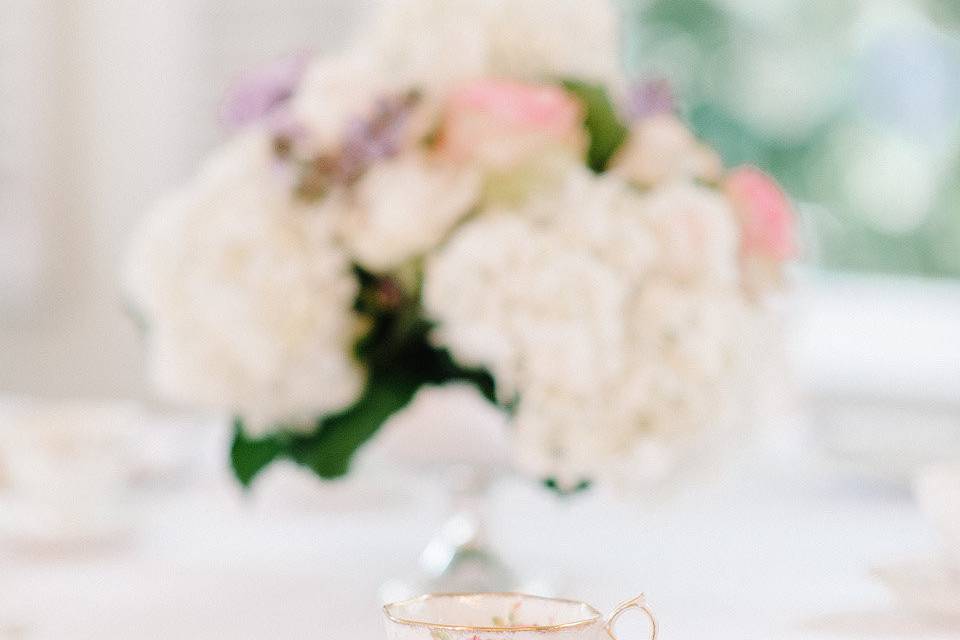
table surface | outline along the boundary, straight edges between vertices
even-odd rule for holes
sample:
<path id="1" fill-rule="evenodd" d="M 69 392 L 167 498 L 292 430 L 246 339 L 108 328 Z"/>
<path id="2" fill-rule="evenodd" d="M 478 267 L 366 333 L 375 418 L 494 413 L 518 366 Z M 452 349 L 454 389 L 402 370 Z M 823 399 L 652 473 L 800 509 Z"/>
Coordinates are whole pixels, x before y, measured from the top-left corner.
<path id="1" fill-rule="evenodd" d="M 509 562 L 528 578 L 551 584 L 558 594 L 586 600 L 605 611 L 643 589 L 661 620 L 663 638 L 757 639 L 898 638 L 956 638 L 959 630 L 930 625 L 898 611 L 895 601 L 870 574 L 874 567 L 934 553 L 931 535 L 906 490 L 868 484 L 807 458 L 772 455 L 737 464 L 737 472 L 703 486 L 693 484 L 660 501 L 624 501 L 597 494 L 562 501 L 533 485 L 515 480 L 499 482 L 491 498 L 490 535 Z M 215 639 L 383 638 L 378 593 L 385 580 L 411 574 L 418 552 L 444 515 L 443 491 L 434 480 L 403 483 L 371 466 L 364 466 L 347 482 L 321 486 L 292 468 L 275 467 L 251 494 L 241 495 L 217 460 L 224 442 L 215 442 L 197 477 L 185 485 L 141 492 L 136 501 L 136 530 L 124 544 L 85 554 L 40 556 L 4 550 L 0 557 L 0 638 L 58 639 Z"/>

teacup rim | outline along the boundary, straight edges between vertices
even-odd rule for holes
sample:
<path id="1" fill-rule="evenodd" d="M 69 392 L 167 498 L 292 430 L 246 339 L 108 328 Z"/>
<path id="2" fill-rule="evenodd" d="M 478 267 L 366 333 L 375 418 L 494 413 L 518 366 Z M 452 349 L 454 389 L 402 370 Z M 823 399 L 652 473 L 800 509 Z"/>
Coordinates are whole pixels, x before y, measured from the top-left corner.
<path id="1" fill-rule="evenodd" d="M 385 604 L 383 608 L 384 614 L 390 622 L 401 625 L 441 630 L 492 633 L 541 632 L 551 632 L 595 624 L 603 620 L 603 614 L 590 604 L 578 600 L 512 592 L 441 592 L 424 594 L 413 598 Z M 407 619 L 393 615 L 389 609 L 442 598 L 471 597 L 473 596 L 489 596 L 512 597 L 549 602 L 556 602 L 581 606 L 591 613 L 590 618 L 552 625 L 538 625 L 503 627 L 492 627 L 449 624 Z"/>

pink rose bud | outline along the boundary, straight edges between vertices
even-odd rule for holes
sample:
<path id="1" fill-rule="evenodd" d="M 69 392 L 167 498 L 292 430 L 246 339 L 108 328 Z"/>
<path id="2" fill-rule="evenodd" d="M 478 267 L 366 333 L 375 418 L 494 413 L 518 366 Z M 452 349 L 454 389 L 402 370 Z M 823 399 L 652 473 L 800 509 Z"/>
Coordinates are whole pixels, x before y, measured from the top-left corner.
<path id="1" fill-rule="evenodd" d="M 742 230 L 742 250 L 744 255 L 762 258 L 779 263 L 795 257 L 797 252 L 794 228 L 794 216 L 788 199 L 775 181 L 757 168 L 747 166 L 734 169 L 726 178 L 724 186 L 738 213 Z"/>
<path id="2" fill-rule="evenodd" d="M 442 150 L 460 159 L 475 158 L 486 164 L 506 167 L 524 159 L 530 154 L 552 146 L 572 146 L 579 151 L 583 149 L 585 139 L 582 129 L 582 111 L 578 101 L 561 88 L 551 85 L 542 85 L 503 80 L 481 80 L 465 86 L 454 92 L 450 98 L 440 144 Z"/>

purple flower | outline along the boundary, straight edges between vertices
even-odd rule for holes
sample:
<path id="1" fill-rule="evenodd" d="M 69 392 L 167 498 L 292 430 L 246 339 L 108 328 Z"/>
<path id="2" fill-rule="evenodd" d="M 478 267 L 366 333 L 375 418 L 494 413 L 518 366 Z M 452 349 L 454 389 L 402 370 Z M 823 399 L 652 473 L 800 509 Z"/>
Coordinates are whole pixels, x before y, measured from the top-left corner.
<path id="1" fill-rule="evenodd" d="M 663 113 L 673 113 L 676 109 L 676 101 L 672 86 L 668 80 L 660 78 L 643 81 L 635 84 L 630 90 L 628 95 L 627 114 L 631 119 L 636 120 Z"/>
<path id="2" fill-rule="evenodd" d="M 378 161 L 396 156 L 400 151 L 406 126 L 411 108 L 418 98 L 414 93 L 397 97 L 385 98 L 378 101 L 374 111 L 369 117 L 355 120 L 349 123 L 345 135 L 340 160 L 342 178 L 346 183 L 356 179 L 367 167 Z"/>
<path id="3" fill-rule="evenodd" d="M 305 71 L 310 58 L 309 54 L 301 52 L 275 61 L 244 76 L 228 90 L 221 107 L 221 120 L 225 126 L 231 129 L 240 128 L 255 122 L 267 121 L 270 127 L 283 134 L 292 126 L 290 117 L 286 107 Z"/>
<path id="4" fill-rule="evenodd" d="M 321 155 L 305 162 L 301 172 L 297 192 L 303 199 L 314 200 L 324 196 L 333 185 L 350 185 L 362 176 L 369 167 L 378 161 L 394 157 L 401 151 L 411 110 L 419 99 L 418 93 L 412 92 L 406 94 L 381 99 L 376 104 L 373 112 L 367 117 L 353 119 L 347 125 L 340 148 L 336 152 Z"/>

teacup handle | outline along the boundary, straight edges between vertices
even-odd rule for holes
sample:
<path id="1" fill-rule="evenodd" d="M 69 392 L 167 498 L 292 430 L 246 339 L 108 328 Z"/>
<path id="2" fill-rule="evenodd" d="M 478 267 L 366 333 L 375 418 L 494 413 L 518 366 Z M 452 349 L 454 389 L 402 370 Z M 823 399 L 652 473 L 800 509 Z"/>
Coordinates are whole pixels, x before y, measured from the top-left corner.
<path id="1" fill-rule="evenodd" d="M 623 603 L 616 608 L 609 618 L 605 628 L 607 633 L 612 640 L 618 640 L 613 628 L 618 618 L 630 609 L 637 609 L 643 612 L 649 620 L 651 631 L 650 640 L 656 640 L 658 635 L 658 624 L 652 612 L 647 606 L 645 596 L 642 594 L 637 597 Z"/>

